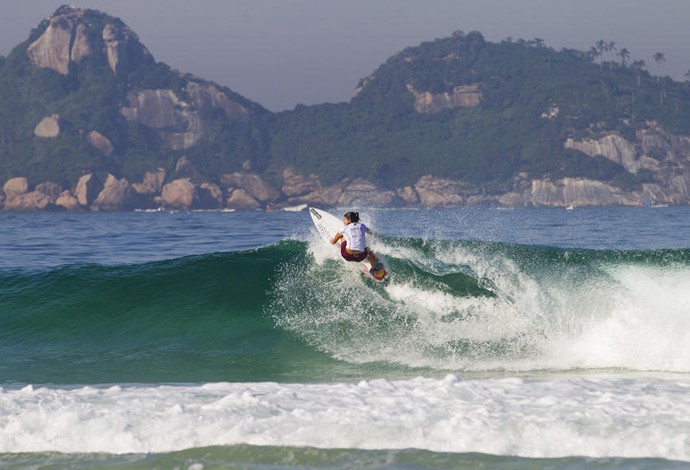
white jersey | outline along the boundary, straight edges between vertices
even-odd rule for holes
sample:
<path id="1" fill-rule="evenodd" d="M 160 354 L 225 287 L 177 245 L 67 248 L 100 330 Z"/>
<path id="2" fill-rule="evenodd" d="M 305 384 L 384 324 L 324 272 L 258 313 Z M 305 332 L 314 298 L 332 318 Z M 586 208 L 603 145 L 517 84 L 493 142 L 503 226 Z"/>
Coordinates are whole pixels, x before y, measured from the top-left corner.
<path id="1" fill-rule="evenodd" d="M 347 243 L 346 247 L 350 250 L 354 250 L 362 252 L 365 251 L 366 240 L 365 235 L 368 227 L 365 224 L 357 222 L 348 224 L 340 233 L 343 235 Z"/>

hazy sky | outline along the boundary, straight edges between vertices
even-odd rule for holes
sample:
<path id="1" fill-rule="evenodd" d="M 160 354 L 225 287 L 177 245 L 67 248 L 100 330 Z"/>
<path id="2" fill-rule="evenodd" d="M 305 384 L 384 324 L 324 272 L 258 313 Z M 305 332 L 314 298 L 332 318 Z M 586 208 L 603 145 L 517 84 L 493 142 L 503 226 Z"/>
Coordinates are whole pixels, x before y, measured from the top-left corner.
<path id="1" fill-rule="evenodd" d="M 630 51 L 632 60 L 644 60 L 651 72 L 657 73 L 658 68 L 652 57 L 657 51 L 665 54 L 666 62 L 661 65 L 660 73 L 681 81 L 690 68 L 690 0 L 301 0 L 58 0 L 0 0 L 0 55 L 7 55 L 12 48 L 27 38 L 30 30 L 64 3 L 101 10 L 120 18 L 134 30 L 156 58 L 183 72 L 189 72 L 226 86 L 274 111 L 291 109 L 298 104 L 348 101 L 360 79 L 369 75 L 385 60 L 406 47 L 449 35 L 455 30 L 480 31 L 488 41 L 497 42 L 508 37 L 525 39 L 542 38 L 549 47 L 588 50 L 598 40 L 612 41 Z"/>

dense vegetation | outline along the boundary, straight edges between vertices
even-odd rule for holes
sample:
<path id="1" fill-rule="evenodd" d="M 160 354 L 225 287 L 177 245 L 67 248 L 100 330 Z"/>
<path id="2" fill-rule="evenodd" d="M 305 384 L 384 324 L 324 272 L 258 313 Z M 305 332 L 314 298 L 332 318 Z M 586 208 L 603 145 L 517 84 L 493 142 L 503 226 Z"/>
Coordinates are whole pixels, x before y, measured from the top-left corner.
<path id="1" fill-rule="evenodd" d="M 690 104 L 687 85 L 649 74 L 639 61 L 628 65 L 625 53 L 620 61 L 604 60 L 601 51 L 552 50 L 540 40 L 490 43 L 475 31 L 413 46 L 390 58 L 360 84 L 361 91 L 348 103 L 299 106 L 292 111 L 273 114 L 226 88 L 221 89 L 232 99 L 252 111 L 250 121 L 230 119 L 221 112 L 207 112 L 203 117 L 208 136 L 186 151 L 165 150 L 156 131 L 126 119 L 121 111 L 131 90 L 168 88 L 183 96 L 188 78 L 141 51 L 122 73 L 113 74 L 102 56 L 91 55 L 62 75 L 50 69 L 38 69 L 31 64 L 25 50 L 48 27 L 45 21 L 5 58 L 0 58 L 0 182 L 17 175 L 28 176 L 33 183 L 50 180 L 69 186 L 85 171 L 106 171 L 138 181 L 145 171 L 161 167 L 171 170 L 183 153 L 208 178 L 247 166 L 275 180 L 285 166 L 294 166 L 302 173 L 319 175 L 326 184 L 350 177 L 364 177 L 385 187 L 402 187 L 427 174 L 462 179 L 475 188 L 490 192 L 507 190 L 514 176 L 522 172 L 535 177 L 585 176 L 632 188 L 645 180 L 645 173 L 634 175 L 605 158 L 591 158 L 562 146 L 566 137 L 581 137 L 612 129 L 630 138 L 636 129 L 652 119 L 673 133 L 690 134 Z M 434 113 L 417 113 L 408 85 L 421 92 L 445 93 L 461 85 L 476 85 L 481 95 L 480 106 L 447 109 Z M 32 134 L 38 121 L 55 112 L 61 115 L 61 134 L 55 139 L 38 139 Z M 83 133 L 95 128 L 110 139 L 116 152 L 109 158 L 87 143 Z M 103 42 L 98 27 L 118 20 L 94 11 L 88 19 L 93 28 L 90 39 L 101 47 Z"/>
<path id="2" fill-rule="evenodd" d="M 347 176 L 363 175 L 385 186 L 399 186 L 411 183 L 424 174 L 464 179 L 487 190 L 502 190 L 513 175 L 523 171 L 534 176 L 585 176 L 627 186 L 643 181 L 644 175 L 631 175 L 621 166 L 603 158 L 591 158 L 562 146 L 565 138 L 596 135 L 597 130 L 615 130 L 632 139 L 635 128 L 652 119 L 671 132 L 690 134 L 690 110 L 687 86 L 665 78 L 658 79 L 642 69 L 612 62 L 596 63 L 592 55 L 572 50 L 554 51 L 538 41 L 490 43 L 474 31 L 408 48 L 390 59 L 361 84 L 362 90 L 349 104 L 302 107 L 275 117 L 271 152 L 277 165 L 291 164 L 332 181 Z M 481 105 L 425 114 L 415 113 L 408 83 L 418 90 L 434 93 L 448 92 L 458 85 L 478 84 L 482 94 Z M 550 119 L 542 116 L 557 107 L 559 113 Z"/>
<path id="3" fill-rule="evenodd" d="M 202 116 L 209 124 L 209 139 L 186 152 L 172 151 L 163 147 L 157 133 L 141 124 L 126 120 L 121 111 L 128 103 L 127 92 L 145 89 L 171 89 L 183 97 L 183 89 L 191 78 L 170 69 L 166 64 L 156 61 L 136 40 L 127 52 L 128 63 L 116 75 L 111 71 L 104 54 L 92 54 L 82 59 L 79 64 L 71 63 L 69 72 L 66 76 L 48 68 L 38 68 L 32 65 L 26 53 L 28 46 L 43 34 L 49 23 L 47 19 L 32 32 L 28 40 L 14 48 L 7 58 L 0 59 L 0 182 L 15 176 L 27 176 L 33 184 L 51 179 L 69 188 L 84 173 L 89 171 L 108 172 L 137 181 L 147 171 L 162 167 L 172 169 L 180 156 L 185 154 L 197 161 L 200 169 L 218 173 L 240 169 L 243 161 L 259 158 L 261 137 L 254 123 L 238 123 L 221 116 Z M 120 20 L 93 10 L 86 10 L 85 21 L 90 25 L 87 31 L 92 50 L 105 50 L 101 31 L 107 23 L 122 24 Z M 52 114 L 60 114 L 60 134 L 57 138 L 43 139 L 34 136 L 34 128 L 41 119 Z M 115 155 L 108 157 L 87 142 L 84 135 L 91 130 L 97 130 L 111 141 L 115 149 Z M 223 87 L 219 87 L 227 95 L 259 115 L 266 112 L 262 107 Z"/>

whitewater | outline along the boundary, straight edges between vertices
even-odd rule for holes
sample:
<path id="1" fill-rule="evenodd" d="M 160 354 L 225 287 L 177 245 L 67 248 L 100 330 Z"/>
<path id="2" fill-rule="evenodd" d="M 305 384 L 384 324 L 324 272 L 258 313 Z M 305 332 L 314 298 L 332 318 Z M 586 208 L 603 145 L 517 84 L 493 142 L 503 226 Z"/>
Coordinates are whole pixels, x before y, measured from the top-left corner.
<path id="1" fill-rule="evenodd" d="M 18 416 L 4 421 L 0 435 L 0 452 L 127 453 L 167 452 L 198 447 L 240 444 L 264 446 L 377 449 L 425 449 L 440 452 L 471 452 L 528 457 L 558 457 L 581 455 L 596 457 L 657 457 L 689 461 L 687 434 L 690 424 L 690 380 L 673 378 L 552 378 L 548 380 L 511 378 L 462 380 L 451 374 L 442 379 L 419 378 L 399 381 L 378 379 L 351 384 L 216 383 L 193 387 L 185 386 L 82 388 L 71 390 L 29 387 L 0 394 L 0 407 Z"/>
<path id="2" fill-rule="evenodd" d="M 385 259 L 393 274 L 389 283 L 378 285 L 344 262 L 312 232 L 307 213 L 0 214 L 6 236 L 0 247 L 0 463 L 4 467 L 117 467 L 376 468 L 404 466 L 408 468 L 534 468 L 686 468 L 690 463 L 690 216 L 688 208 L 519 210 L 361 211 L 363 219 L 377 232 L 371 247 Z"/>

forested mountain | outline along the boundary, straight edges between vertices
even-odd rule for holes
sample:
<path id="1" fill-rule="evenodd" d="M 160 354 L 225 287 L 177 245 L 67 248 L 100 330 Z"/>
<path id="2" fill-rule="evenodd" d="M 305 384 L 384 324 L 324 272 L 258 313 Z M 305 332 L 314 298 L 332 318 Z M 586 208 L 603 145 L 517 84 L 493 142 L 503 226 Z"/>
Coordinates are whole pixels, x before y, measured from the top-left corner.
<path id="1" fill-rule="evenodd" d="M 565 146 L 567 139 L 597 138 L 611 132 L 633 141 L 637 130 L 648 128 L 651 122 L 674 134 L 690 134 L 690 97 L 688 85 L 654 77 L 641 68 L 614 62 L 595 63 L 591 55 L 575 50 L 555 51 L 539 42 L 486 42 L 480 33 L 458 33 L 451 37 L 411 47 L 392 57 L 359 85 L 356 95 L 349 104 L 302 107 L 275 117 L 272 147 L 273 162 L 289 163 L 334 181 L 348 175 L 348 168 L 358 168 L 375 182 L 387 186 L 411 184 L 424 174 L 463 179 L 475 184 L 500 190 L 517 174 L 526 173 L 534 177 L 584 177 L 613 182 L 627 187 L 649 179 L 645 172 L 630 173 L 620 162 L 590 156 Z"/>
<path id="2" fill-rule="evenodd" d="M 0 179 L 21 175 L 36 183 L 48 179 L 67 185 L 75 183 L 82 173 L 90 171 L 105 171 L 139 180 L 147 170 L 174 167 L 177 158 L 186 153 L 198 159 L 201 167 L 218 172 L 241 168 L 242 163 L 264 153 L 260 148 L 261 137 L 255 121 L 268 111 L 228 89 L 202 79 L 171 70 L 166 64 L 156 61 L 134 32 L 120 20 L 97 11 L 62 7 L 32 31 L 27 41 L 17 46 L 2 63 L 0 71 Z"/>
<path id="3" fill-rule="evenodd" d="M 326 204 L 348 203 L 347 192 L 388 194 L 373 203 L 433 205 L 477 201 L 495 204 L 629 204 L 640 198 L 687 204 L 690 179 L 690 96 L 688 84 L 650 74 L 642 61 L 629 62 L 630 54 L 622 47 L 616 56 L 610 43 L 599 42 L 590 52 L 551 49 L 540 40 L 487 42 L 479 32 L 462 33 L 410 47 L 390 58 L 359 84 L 350 102 L 298 107 L 291 111 L 272 113 L 223 86 L 172 69 L 158 61 L 121 20 L 96 11 L 61 7 L 5 58 L 0 58 L 0 181 L 25 176 L 27 189 L 47 180 L 74 191 L 84 174 L 101 175 L 100 181 L 145 182 L 156 171 L 158 182 L 136 193 L 160 196 L 162 185 L 186 176 L 194 185 L 213 185 L 214 203 L 225 207 L 237 190 L 250 207 L 266 203 L 289 204 L 315 201 Z M 262 193 L 247 183 L 259 179 Z M 341 196 L 330 199 L 326 196 L 335 187 Z M 163 204 L 149 198 L 145 204 Z"/>

